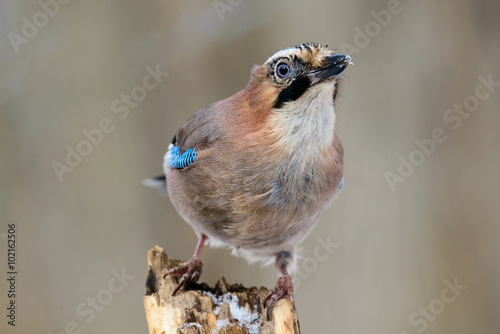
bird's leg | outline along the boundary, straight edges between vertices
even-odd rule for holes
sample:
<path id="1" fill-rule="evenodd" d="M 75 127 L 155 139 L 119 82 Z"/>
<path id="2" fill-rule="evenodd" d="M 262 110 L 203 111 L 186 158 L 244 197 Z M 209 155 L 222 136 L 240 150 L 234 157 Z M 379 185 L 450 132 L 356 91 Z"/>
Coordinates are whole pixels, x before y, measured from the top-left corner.
<path id="1" fill-rule="evenodd" d="M 168 271 L 164 276 L 164 278 L 169 275 L 174 274 L 183 274 L 179 281 L 178 285 L 173 292 L 172 295 L 175 295 L 178 290 L 182 287 L 192 282 L 196 282 L 199 278 L 201 276 L 203 265 L 199 255 L 207 237 L 203 233 L 199 239 L 194 253 L 192 257 L 188 261 L 186 265 L 181 267 L 176 267 Z"/>
<path id="2" fill-rule="evenodd" d="M 282 276 L 278 278 L 276 286 L 270 290 L 266 298 L 266 302 L 268 302 L 267 315 L 268 319 L 272 319 L 271 318 L 272 311 L 278 301 L 286 295 L 288 294 L 291 302 L 295 307 L 294 292 L 294 283 L 292 278 L 289 274 L 287 270 L 288 261 L 285 260 L 291 257 L 289 252 L 284 251 L 279 254 L 278 257 L 279 266 L 282 274 Z M 280 259 L 285 261 L 279 261 Z"/>

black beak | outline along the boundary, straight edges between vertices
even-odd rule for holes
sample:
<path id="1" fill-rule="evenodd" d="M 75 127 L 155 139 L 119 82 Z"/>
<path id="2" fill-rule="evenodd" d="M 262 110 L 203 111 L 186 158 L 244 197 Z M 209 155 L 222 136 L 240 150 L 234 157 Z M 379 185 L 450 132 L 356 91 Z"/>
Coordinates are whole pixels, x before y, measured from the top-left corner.
<path id="1" fill-rule="evenodd" d="M 347 55 L 340 54 L 336 54 L 325 57 L 324 66 L 320 68 L 311 71 L 308 75 L 311 79 L 311 85 L 321 82 L 329 78 L 335 77 L 341 74 L 345 69 L 347 65 L 351 63 L 351 57 Z"/>

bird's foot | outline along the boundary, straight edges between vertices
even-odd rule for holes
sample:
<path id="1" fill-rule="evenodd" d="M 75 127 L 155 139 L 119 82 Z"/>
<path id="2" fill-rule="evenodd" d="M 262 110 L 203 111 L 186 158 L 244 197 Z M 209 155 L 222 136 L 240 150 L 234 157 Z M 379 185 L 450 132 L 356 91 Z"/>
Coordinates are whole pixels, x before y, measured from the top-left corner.
<path id="1" fill-rule="evenodd" d="M 288 294 L 289 298 L 295 308 L 294 291 L 294 285 L 292 277 L 288 275 L 284 275 L 277 280 L 277 284 L 274 288 L 270 290 L 266 298 L 266 302 L 268 302 L 267 314 L 267 318 L 271 319 L 273 309 L 279 300 Z"/>
<path id="2" fill-rule="evenodd" d="M 201 275 L 203 266 L 201 259 L 197 256 L 192 256 L 189 260 L 185 266 L 180 267 L 176 267 L 168 271 L 164 276 L 165 279 L 168 275 L 177 274 L 182 274 L 177 287 L 175 289 L 172 294 L 172 296 L 176 294 L 178 290 L 182 287 L 198 280 Z"/>

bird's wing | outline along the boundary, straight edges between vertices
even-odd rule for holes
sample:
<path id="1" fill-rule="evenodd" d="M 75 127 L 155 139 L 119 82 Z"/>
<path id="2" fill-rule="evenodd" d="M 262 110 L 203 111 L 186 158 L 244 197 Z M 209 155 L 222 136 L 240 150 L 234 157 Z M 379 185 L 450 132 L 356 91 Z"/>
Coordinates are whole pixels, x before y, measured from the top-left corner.
<path id="1" fill-rule="evenodd" d="M 189 149 L 194 148 L 198 150 L 202 150 L 211 147 L 216 140 L 221 136 L 221 132 L 217 126 L 219 123 L 217 110 L 211 105 L 199 111 L 188 120 L 179 130 L 175 136 L 172 144 L 180 148 L 180 152 L 184 152 Z"/>
<path id="2" fill-rule="evenodd" d="M 186 122 L 179 130 L 172 141 L 164 161 L 164 169 L 168 158 L 170 166 L 177 169 L 186 168 L 195 162 L 198 156 L 198 153 L 211 147 L 221 136 L 223 131 L 216 125 L 222 123 L 216 118 L 221 116 L 218 116 L 217 109 L 211 105 L 199 111 Z"/>
<path id="3" fill-rule="evenodd" d="M 173 139 L 164 158 L 164 171 L 166 166 L 170 166 L 177 169 L 182 169 L 188 167 L 196 161 L 199 152 L 209 148 L 221 137 L 222 131 L 214 125 L 220 123 L 215 119 L 218 117 L 212 104 L 199 111 L 188 120 L 179 130 Z M 167 184 L 165 174 L 157 177 L 144 180 L 143 185 L 160 189 L 160 192 L 166 194 Z"/>

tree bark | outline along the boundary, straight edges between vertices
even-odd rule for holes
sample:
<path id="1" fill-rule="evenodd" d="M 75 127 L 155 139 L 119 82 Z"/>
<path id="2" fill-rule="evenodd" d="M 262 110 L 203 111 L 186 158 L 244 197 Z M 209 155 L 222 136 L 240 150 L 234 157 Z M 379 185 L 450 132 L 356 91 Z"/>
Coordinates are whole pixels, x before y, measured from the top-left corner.
<path id="1" fill-rule="evenodd" d="M 258 333 L 269 334 L 273 333 L 282 334 L 300 333 L 299 324 L 296 312 L 288 297 L 281 299 L 273 310 L 271 320 L 267 320 L 265 301 L 268 291 L 265 287 L 257 287 L 246 288 L 239 284 L 229 285 L 222 276 L 213 288 L 204 283 L 200 284 L 193 283 L 177 292 L 175 296 L 171 295 L 178 283 L 179 275 L 169 276 L 164 279 L 163 275 L 171 268 L 184 265 L 185 262 L 169 258 L 162 247 L 156 246 L 148 252 L 148 269 L 144 302 L 150 334 L 188 334 L 200 333 L 249 334 Z"/>

